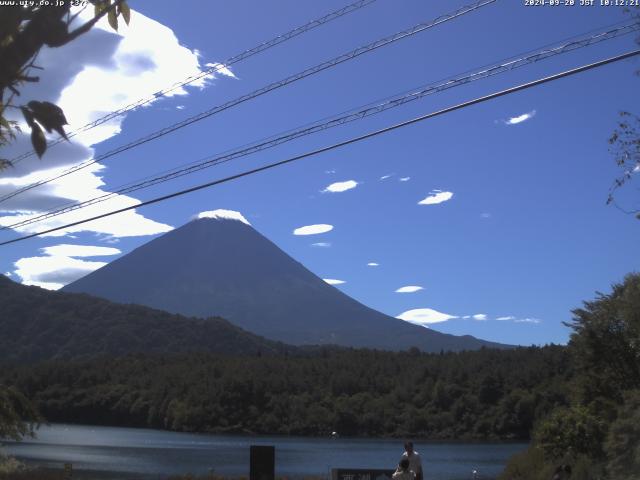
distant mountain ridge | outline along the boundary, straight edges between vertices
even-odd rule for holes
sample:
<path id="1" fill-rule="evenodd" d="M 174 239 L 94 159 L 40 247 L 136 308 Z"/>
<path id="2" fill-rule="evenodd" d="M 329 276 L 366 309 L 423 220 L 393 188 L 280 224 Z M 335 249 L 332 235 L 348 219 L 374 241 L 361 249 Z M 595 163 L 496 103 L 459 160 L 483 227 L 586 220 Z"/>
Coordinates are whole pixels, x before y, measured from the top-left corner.
<path id="1" fill-rule="evenodd" d="M 195 319 L 136 305 L 121 305 L 87 295 L 58 292 L 18 284 L 0 274 L 0 362 L 21 363 L 45 360 L 61 360 L 90 358 L 101 356 L 111 357 L 135 353 L 164 354 L 171 353 L 204 352 L 239 355 L 278 354 L 295 348 L 251 334 L 221 318 Z"/>
<path id="2" fill-rule="evenodd" d="M 327 344 L 395 350 L 403 350 L 414 346 L 425 352 L 454 351 L 507 346 L 470 337 L 444 334 L 388 316 L 365 306 L 325 282 L 289 256 L 242 219 L 218 218 L 196 219 L 147 243 L 63 288 L 65 292 L 86 293 L 121 303 L 135 303 L 174 313 L 203 318 L 217 316 L 225 318 L 244 329 L 265 337 L 296 345 Z"/>

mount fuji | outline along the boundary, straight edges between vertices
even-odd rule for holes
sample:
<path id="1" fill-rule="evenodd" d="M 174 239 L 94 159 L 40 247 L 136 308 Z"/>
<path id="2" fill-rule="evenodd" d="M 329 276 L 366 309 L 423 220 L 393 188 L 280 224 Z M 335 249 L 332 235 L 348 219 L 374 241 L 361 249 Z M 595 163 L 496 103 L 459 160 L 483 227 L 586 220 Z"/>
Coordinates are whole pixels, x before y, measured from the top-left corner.
<path id="1" fill-rule="evenodd" d="M 120 303 L 134 303 L 188 316 L 205 318 L 219 316 L 246 330 L 268 338 L 296 345 L 329 344 L 359 348 L 363 347 L 390 350 L 402 350 L 412 347 L 428 352 L 471 350 L 483 347 L 508 347 L 504 345 L 480 340 L 471 336 L 457 336 L 441 333 L 397 319 L 367 307 L 328 284 L 292 258 L 252 227 L 240 213 L 217 209 L 153 240 L 63 288 L 67 292 L 86 293 Z"/>

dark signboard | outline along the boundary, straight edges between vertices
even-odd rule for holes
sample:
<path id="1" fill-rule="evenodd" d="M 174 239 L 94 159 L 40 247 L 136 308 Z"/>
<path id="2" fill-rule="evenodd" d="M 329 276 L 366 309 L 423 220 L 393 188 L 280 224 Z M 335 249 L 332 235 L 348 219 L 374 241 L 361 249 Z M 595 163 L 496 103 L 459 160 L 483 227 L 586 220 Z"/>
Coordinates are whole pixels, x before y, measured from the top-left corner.
<path id="1" fill-rule="evenodd" d="M 275 446 L 258 446 L 252 445 L 250 448 L 250 480 L 274 480 L 275 476 Z"/>
<path id="2" fill-rule="evenodd" d="M 344 468 L 334 468 L 332 471 L 332 480 L 390 480 L 395 470 L 391 469 L 366 469 Z"/>

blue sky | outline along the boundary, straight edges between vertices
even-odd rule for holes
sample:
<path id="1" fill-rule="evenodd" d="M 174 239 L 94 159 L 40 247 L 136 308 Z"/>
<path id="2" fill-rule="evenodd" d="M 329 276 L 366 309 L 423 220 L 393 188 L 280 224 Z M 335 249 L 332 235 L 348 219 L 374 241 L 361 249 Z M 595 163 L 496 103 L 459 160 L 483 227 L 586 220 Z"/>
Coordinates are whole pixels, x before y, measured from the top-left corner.
<path id="1" fill-rule="evenodd" d="M 435 330 L 522 345 L 567 342 L 570 311 L 639 267 L 640 222 L 605 204 L 608 189 L 618 172 L 606 145 L 620 110 L 639 111 L 637 61 L 629 60 L 481 104 L 293 164 L 55 235 L 2 247 L 0 269 L 17 281 L 55 288 L 93 270 L 203 211 L 227 209 L 241 212 L 256 229 L 322 278 L 343 281 L 335 286 L 365 304 L 390 315 L 422 321 Z M 525 7 L 522 2 L 501 0 L 489 6 L 243 104 L 47 186 L 6 202 L 0 221 L 4 226 L 69 200 L 83 200 L 122 184 L 411 89 L 471 70 L 625 20 L 619 7 Z M 58 101 L 70 119 L 70 129 L 149 94 L 347 3 L 335 1 L 221 2 L 130 2 L 136 12 L 123 36 L 98 28 L 65 49 L 42 52 L 42 84 L 26 88 L 22 97 Z M 220 73 L 76 139 L 74 143 L 52 148 L 42 161 L 31 159 L 0 177 L 0 194 L 90 158 L 144 135 L 365 44 L 454 10 L 466 2 L 380 1 L 231 67 L 227 75 Z M 304 152 L 498 90 L 633 49 L 633 36 L 625 36 L 447 91 L 367 119 L 321 133 L 105 203 L 90 211 L 59 218 L 61 222 L 116 208 Z M 294 229 L 317 224 L 332 225 L 330 232 L 295 236 Z M 8 157 L 22 153 L 28 142 L 23 137 L 6 152 Z M 631 188 L 620 197 L 622 202 L 638 201 Z M 4 231 L 3 241 L 17 234 Z M 32 228 L 56 225 L 47 221 Z"/>

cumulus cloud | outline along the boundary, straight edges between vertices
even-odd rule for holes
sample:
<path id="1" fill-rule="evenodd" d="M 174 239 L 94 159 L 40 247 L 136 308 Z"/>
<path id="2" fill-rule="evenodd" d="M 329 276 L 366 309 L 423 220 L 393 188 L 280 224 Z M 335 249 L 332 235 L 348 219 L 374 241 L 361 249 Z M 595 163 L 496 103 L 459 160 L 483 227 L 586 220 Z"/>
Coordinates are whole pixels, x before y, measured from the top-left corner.
<path id="1" fill-rule="evenodd" d="M 239 221 L 247 225 L 251 225 L 247 219 L 238 211 L 222 209 L 217 209 L 212 211 L 204 211 L 199 213 L 194 217 L 197 219 L 202 219 L 204 218 L 222 220 L 230 220 Z"/>
<path id="2" fill-rule="evenodd" d="M 505 121 L 503 122 L 507 125 L 514 125 L 522 123 L 534 117 L 536 113 L 536 110 L 532 110 L 532 111 L 522 114 L 518 116 L 512 117 Z"/>
<path id="3" fill-rule="evenodd" d="M 395 317 L 418 325 L 424 325 L 442 322 L 449 320 L 458 318 L 459 317 L 444 313 L 428 308 L 420 308 L 406 311 Z"/>
<path id="4" fill-rule="evenodd" d="M 413 293 L 423 289 L 423 286 L 410 285 L 409 286 L 405 286 L 401 287 L 396 290 L 395 289 L 395 293 Z"/>
<path id="5" fill-rule="evenodd" d="M 121 23 L 118 33 L 112 31 L 105 18 L 79 40 L 60 48 L 42 48 L 37 63 L 45 69 L 40 74 L 42 81 L 36 84 L 26 84 L 21 93 L 21 104 L 33 99 L 51 101 L 62 107 L 69 122 L 68 130 L 73 130 L 110 112 L 121 108 L 187 78 L 202 73 L 197 53 L 181 45 L 172 30 L 134 11 L 132 15 L 132 29 Z M 35 157 L 27 158 L 5 173 L 0 184 L 0 195 L 12 192 L 21 187 L 54 176 L 79 163 L 91 159 L 94 153 L 92 146 L 120 133 L 125 114 L 77 135 L 69 142 L 65 142 L 49 149 L 42 161 Z M 104 167 L 99 163 L 90 167 L 19 195 L 3 204 L 0 225 L 7 226 L 16 222 L 33 218 L 42 212 L 60 205 L 108 194 L 101 176 Z M 115 216 L 91 222 L 51 234 L 57 236 L 83 231 L 94 232 L 112 238 L 158 234 L 171 230 L 171 226 L 151 220 L 132 210 Z M 132 197 L 116 196 L 110 201 L 27 226 L 13 228 L 22 233 L 31 233 L 59 226 L 139 203 Z M 29 134 L 25 132 L 3 151 L 3 156 L 11 158 L 31 149 Z M 189 89 L 180 87 L 147 103 L 145 109 L 166 97 L 186 95 Z M 213 75 L 206 75 L 191 84 L 192 87 L 203 88 L 213 79 Z M 85 20 L 93 15 L 88 8 L 80 17 Z M 222 69 L 221 73 L 228 75 L 229 71 Z"/>
<path id="6" fill-rule="evenodd" d="M 375 267 L 379 266 L 379 263 L 374 262 L 370 262 L 366 264 L 368 265 L 366 266 Z"/>
<path id="7" fill-rule="evenodd" d="M 315 242 L 317 243 L 312 243 L 311 246 L 314 247 L 326 248 L 331 247 L 332 244 L 329 242 Z"/>
<path id="8" fill-rule="evenodd" d="M 74 257 L 88 257 L 116 255 L 121 253 L 119 249 L 108 247 L 80 245 L 61 244 L 40 249 L 40 252 L 45 256 L 28 257 L 20 259 L 13 264 L 16 268 L 15 273 L 20 279 L 23 284 L 39 286 L 46 289 L 57 290 L 65 285 L 78 279 L 105 265 L 107 262 L 81 260 Z"/>
<path id="9" fill-rule="evenodd" d="M 406 182 L 410 180 L 412 178 L 408 176 L 407 177 L 403 177 L 399 178 L 399 181 L 402 182 Z"/>
<path id="10" fill-rule="evenodd" d="M 346 191 L 355 188 L 359 183 L 353 180 L 347 180 L 349 181 L 337 182 L 333 183 L 329 185 L 321 191 L 324 193 L 337 193 Z"/>
<path id="11" fill-rule="evenodd" d="M 474 320 L 480 321 L 484 321 L 487 320 L 487 315 L 485 314 L 475 314 L 471 316 Z"/>
<path id="12" fill-rule="evenodd" d="M 325 224 L 313 224 L 315 225 L 310 225 L 297 228 L 293 231 L 293 235 L 311 235 L 325 233 L 334 229 L 333 225 Z"/>
<path id="13" fill-rule="evenodd" d="M 437 190 L 432 190 L 427 197 L 417 203 L 420 205 L 430 205 L 439 204 L 449 200 L 454 196 L 453 192 Z"/>
<path id="14" fill-rule="evenodd" d="M 331 285 L 334 285 L 343 284 L 347 282 L 342 280 L 336 279 L 324 279 L 322 280 Z"/>

